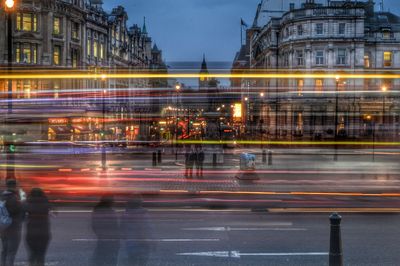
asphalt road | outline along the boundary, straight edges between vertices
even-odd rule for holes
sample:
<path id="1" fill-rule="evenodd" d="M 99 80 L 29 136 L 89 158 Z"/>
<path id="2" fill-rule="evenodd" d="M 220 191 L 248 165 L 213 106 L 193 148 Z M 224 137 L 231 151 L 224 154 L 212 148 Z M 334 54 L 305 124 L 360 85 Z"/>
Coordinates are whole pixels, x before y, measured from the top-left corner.
<path id="1" fill-rule="evenodd" d="M 150 209 L 148 222 L 152 229 L 135 242 L 140 246 L 143 242 L 151 245 L 148 265 L 328 265 L 329 237 L 329 214 L 285 213 L 277 214 L 254 212 L 243 210 L 194 210 Z M 399 265 L 400 214 L 342 214 L 342 240 L 345 265 Z M 97 240 L 90 227 L 90 210 L 86 209 L 75 210 L 65 209 L 52 219 L 52 228 L 53 236 L 47 256 L 47 265 L 88 265 L 93 253 Z M 126 243 L 122 240 L 119 252 L 119 265 L 134 265 L 126 260 Z M 26 265 L 26 254 L 24 246 L 21 246 L 16 265 Z"/>

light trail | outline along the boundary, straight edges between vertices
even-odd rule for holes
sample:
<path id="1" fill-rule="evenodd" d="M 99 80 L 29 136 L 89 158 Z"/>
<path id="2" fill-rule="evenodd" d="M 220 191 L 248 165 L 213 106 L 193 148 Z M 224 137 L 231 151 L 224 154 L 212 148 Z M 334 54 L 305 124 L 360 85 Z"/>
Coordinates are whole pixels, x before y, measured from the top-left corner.
<path id="1" fill-rule="evenodd" d="M 371 145 L 380 146 L 378 145 L 385 146 L 400 146 L 400 142 L 385 142 L 379 141 L 381 142 L 363 141 L 276 141 L 268 140 L 264 141 L 258 140 L 179 140 L 177 141 L 173 141 L 173 143 L 182 144 L 197 144 L 216 145 L 220 145 L 229 144 L 234 145 L 238 144 L 243 145 L 320 145 L 329 145 L 327 146 L 334 145 Z"/>
<path id="2" fill-rule="evenodd" d="M 279 73 L 274 72 L 264 73 L 244 73 L 240 74 L 224 73 L 213 73 L 209 74 L 191 73 L 165 73 L 161 74 L 155 73 L 126 73 L 104 74 L 80 73 L 49 73 L 43 74 L 27 73 L 21 72 L 23 73 L 16 73 L 8 74 L 6 73 L 0 74 L 0 79 L 4 80 L 11 79 L 28 79 L 32 80 L 37 79 L 97 79 L 101 80 L 114 79 L 158 79 L 162 78 L 167 79 L 194 79 L 205 78 L 203 79 L 215 78 L 230 79 L 234 78 L 273 79 L 293 79 L 302 78 L 319 79 L 317 78 L 326 79 L 335 79 L 338 77 L 341 79 L 400 79 L 400 74 L 382 73 L 378 74 L 374 74 L 338 73 L 319 74 L 307 73 Z"/>

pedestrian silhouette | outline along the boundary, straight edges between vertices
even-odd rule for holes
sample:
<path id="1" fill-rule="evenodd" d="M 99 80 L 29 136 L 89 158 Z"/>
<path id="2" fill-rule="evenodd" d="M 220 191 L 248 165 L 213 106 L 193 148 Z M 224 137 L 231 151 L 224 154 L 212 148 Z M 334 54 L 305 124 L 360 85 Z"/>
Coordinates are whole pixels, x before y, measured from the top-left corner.
<path id="1" fill-rule="evenodd" d="M 91 262 L 93 266 L 99 266 L 103 265 L 106 266 L 110 266 L 117 265 L 118 261 L 118 257 L 120 246 L 119 224 L 119 220 L 117 214 L 113 208 L 113 204 L 114 202 L 112 196 L 103 196 L 98 203 L 94 208 L 92 215 L 92 229 L 95 234 L 97 238 L 97 244 L 95 248 Z"/>
<path id="2" fill-rule="evenodd" d="M 191 179 L 193 176 L 193 169 L 194 165 L 197 160 L 197 155 L 194 146 L 192 145 L 190 149 L 190 151 L 188 161 L 188 175 Z"/>
<path id="3" fill-rule="evenodd" d="M 49 214 L 50 210 L 50 205 L 47 197 L 41 188 L 33 188 L 28 196 L 27 201 L 24 205 L 24 209 L 26 213 L 27 217 L 26 230 L 26 242 L 28 251 L 29 259 L 29 266 L 45 266 L 45 257 L 48 246 L 51 238 Z"/>
<path id="4" fill-rule="evenodd" d="M 204 157 L 204 152 L 201 145 L 200 145 L 196 147 L 196 155 L 197 153 L 196 160 L 196 173 L 197 177 L 203 177 L 203 167 L 205 156 Z"/>
<path id="5" fill-rule="evenodd" d="M 190 146 L 186 145 L 185 148 L 185 173 L 184 175 L 187 179 L 189 172 L 189 168 L 190 162 L 189 164 L 190 152 Z"/>
<path id="6" fill-rule="evenodd" d="M 1 266 L 13 266 L 15 259 L 21 240 L 21 233 L 23 217 L 23 211 L 22 206 L 18 192 L 17 187 L 17 183 L 15 179 L 7 179 L 6 182 L 6 190 L 2 194 L 2 200 L 5 201 L 5 206 L 8 212 L 11 219 L 11 223 L 1 234 L 2 245 L 1 262 Z"/>
<path id="7" fill-rule="evenodd" d="M 122 217 L 121 225 L 122 229 L 121 231 L 125 239 L 125 244 L 127 256 L 127 261 L 121 265 L 129 266 L 134 265 L 145 265 L 148 261 L 150 252 L 152 248 L 151 243 L 151 227 L 149 223 L 148 213 L 146 209 L 142 207 L 142 199 L 139 197 L 134 197 L 128 201 L 125 213 Z"/>

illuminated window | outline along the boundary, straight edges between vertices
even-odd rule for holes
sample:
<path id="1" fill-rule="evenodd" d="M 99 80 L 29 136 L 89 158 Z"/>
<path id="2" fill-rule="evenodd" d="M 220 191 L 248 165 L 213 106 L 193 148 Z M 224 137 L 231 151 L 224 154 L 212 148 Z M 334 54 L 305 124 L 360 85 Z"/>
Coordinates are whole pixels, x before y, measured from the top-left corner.
<path id="1" fill-rule="evenodd" d="M 61 21 L 59 17 L 54 17 L 53 20 L 53 34 L 57 35 L 61 34 Z"/>
<path id="2" fill-rule="evenodd" d="M 24 45 L 22 52 L 23 59 L 22 60 L 23 63 L 29 63 L 27 64 L 31 63 L 31 49 L 30 45 Z"/>
<path id="3" fill-rule="evenodd" d="M 26 31 L 33 32 L 37 32 L 37 15 L 32 13 L 17 13 L 16 18 L 16 29 L 20 31 Z"/>
<path id="4" fill-rule="evenodd" d="M 298 81 L 297 79 L 297 90 L 298 96 L 302 96 L 303 95 L 302 92 L 303 94 L 304 85 L 304 81 L 303 79 L 299 79 Z"/>
<path id="5" fill-rule="evenodd" d="M 60 65 L 61 59 L 61 47 L 59 46 L 54 46 L 53 51 L 53 64 L 56 65 Z"/>
<path id="6" fill-rule="evenodd" d="M 100 45 L 100 59 L 104 59 L 104 45 L 102 42 Z"/>
<path id="7" fill-rule="evenodd" d="M 323 65 L 324 63 L 324 51 L 320 50 L 318 51 L 316 51 L 316 65 Z"/>
<path id="8" fill-rule="evenodd" d="M 98 41 L 96 40 L 94 40 L 93 49 L 93 55 L 96 59 L 98 56 Z"/>
<path id="9" fill-rule="evenodd" d="M 31 63 L 36 64 L 37 62 L 37 45 L 35 44 L 28 44 L 30 43 L 22 44 L 18 43 L 16 44 L 15 53 L 15 61 L 16 63 L 33 64 Z"/>
<path id="10" fill-rule="evenodd" d="M 88 38 L 87 43 L 87 56 L 90 57 L 91 55 L 91 40 L 92 39 Z"/>
<path id="11" fill-rule="evenodd" d="M 16 48 L 16 57 L 15 59 L 16 63 L 20 63 L 21 54 L 21 50 L 19 44 Z"/>
<path id="12" fill-rule="evenodd" d="M 384 67 L 391 67 L 392 65 L 392 52 L 388 51 L 385 51 L 384 54 Z"/>
<path id="13" fill-rule="evenodd" d="M 72 50 L 72 67 L 75 68 L 78 66 L 78 51 L 76 50 Z"/>
<path id="14" fill-rule="evenodd" d="M 369 55 L 365 55 L 364 58 L 364 67 L 366 68 L 370 68 L 370 59 Z"/>
<path id="15" fill-rule="evenodd" d="M 37 64 L 37 47 L 35 44 L 32 48 L 33 52 L 33 63 L 36 64 Z"/>
<path id="16" fill-rule="evenodd" d="M 318 92 L 322 92 L 323 90 L 323 80 L 321 79 L 316 79 L 315 82 L 315 90 Z"/>

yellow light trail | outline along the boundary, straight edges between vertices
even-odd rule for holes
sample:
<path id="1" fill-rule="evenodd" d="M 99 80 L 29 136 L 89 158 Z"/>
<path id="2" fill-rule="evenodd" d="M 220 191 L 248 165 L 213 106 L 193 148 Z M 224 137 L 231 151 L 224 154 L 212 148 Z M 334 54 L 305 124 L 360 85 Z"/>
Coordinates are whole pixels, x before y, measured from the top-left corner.
<path id="1" fill-rule="evenodd" d="M 334 145 L 343 145 L 347 146 L 352 145 L 359 145 L 392 146 L 400 146 L 400 142 L 381 142 L 361 141 L 357 142 L 357 141 L 302 141 L 274 141 L 244 140 L 179 140 L 172 143 L 185 144 L 194 144 L 217 145 L 222 145 L 229 144 L 233 145 L 237 144 L 248 145 L 329 145 L 327 146 Z"/>
<path id="2" fill-rule="evenodd" d="M 294 74 L 288 73 L 278 73 L 274 72 L 266 73 L 244 73 L 240 74 L 224 73 L 198 74 L 200 73 L 119 73 L 102 74 L 84 73 L 57 73 L 59 72 L 39 73 L 41 74 L 18 72 L 20 73 L 0 73 L 0 79 L 6 80 L 7 79 L 97 79 L 101 80 L 112 79 L 138 79 L 181 78 L 193 79 L 206 78 L 225 78 L 223 79 L 240 78 L 268 79 L 277 78 L 281 79 L 304 78 L 310 78 L 315 79 L 319 78 L 328 79 L 335 79 L 339 76 L 340 79 L 400 79 L 400 74 L 385 73 L 375 74 L 370 74 L 344 73 L 339 75 L 334 73 L 327 74 L 299 73 Z"/>
<path id="3" fill-rule="evenodd" d="M 0 164 L 0 168 L 6 168 L 11 167 L 24 169 L 22 168 L 33 168 L 37 169 L 44 168 L 54 168 L 58 166 L 50 165 L 32 165 L 16 164 Z"/>
<path id="4" fill-rule="evenodd" d="M 303 191 L 295 192 L 285 192 L 257 191 L 200 191 L 199 194 L 216 194 L 239 195 L 275 195 L 280 196 L 284 195 L 309 196 L 335 196 L 356 197 L 400 197 L 400 193 L 369 193 L 347 192 L 301 192 Z"/>

